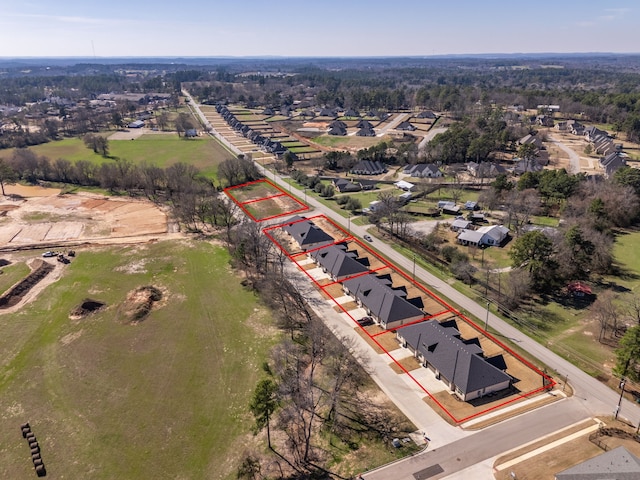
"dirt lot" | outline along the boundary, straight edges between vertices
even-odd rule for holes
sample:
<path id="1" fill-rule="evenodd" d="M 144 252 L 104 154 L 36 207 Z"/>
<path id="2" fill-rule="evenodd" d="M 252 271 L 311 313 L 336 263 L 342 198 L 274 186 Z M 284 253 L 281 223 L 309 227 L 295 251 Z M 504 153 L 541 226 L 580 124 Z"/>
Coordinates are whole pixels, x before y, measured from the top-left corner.
<path id="1" fill-rule="evenodd" d="M 134 237 L 143 237 L 166 234 L 170 229 L 167 216 L 160 208 L 150 202 L 124 198 L 113 198 L 88 193 L 60 194 L 60 190 L 12 185 L 5 188 L 8 196 L 0 198 L 0 210 L 5 213 L 0 219 L 0 248 L 6 251 L 30 247 L 48 248 L 52 246 L 71 245 L 86 241 L 112 240 Z"/>

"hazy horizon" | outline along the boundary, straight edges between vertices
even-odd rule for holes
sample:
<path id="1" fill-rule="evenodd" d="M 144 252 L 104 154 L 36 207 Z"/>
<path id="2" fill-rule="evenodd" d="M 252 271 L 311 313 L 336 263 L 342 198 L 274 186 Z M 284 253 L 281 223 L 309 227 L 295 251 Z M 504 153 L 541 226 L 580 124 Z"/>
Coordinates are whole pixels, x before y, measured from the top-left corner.
<path id="1" fill-rule="evenodd" d="M 158 57 L 213 58 L 219 57 L 244 58 L 427 57 L 457 55 L 636 54 L 640 47 L 640 7 L 633 0 L 620 0 L 608 7 L 591 0 L 556 2 L 541 0 L 532 5 L 519 7 L 511 1 L 499 0 L 483 3 L 467 0 L 440 2 L 425 0 L 407 0 L 394 6 L 381 0 L 308 2 L 247 0 L 241 3 L 197 0 L 180 5 L 144 0 L 133 2 L 113 0 L 107 4 L 76 0 L 12 2 L 1 0 L 3 13 L 0 22 L 0 58 L 72 58 Z"/>

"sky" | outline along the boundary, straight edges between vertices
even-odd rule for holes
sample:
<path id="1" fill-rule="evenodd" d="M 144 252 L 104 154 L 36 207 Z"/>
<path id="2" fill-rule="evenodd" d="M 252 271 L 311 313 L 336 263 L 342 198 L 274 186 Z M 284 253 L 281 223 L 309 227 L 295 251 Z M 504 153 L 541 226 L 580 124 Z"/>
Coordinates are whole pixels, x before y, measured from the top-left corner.
<path id="1" fill-rule="evenodd" d="M 0 0 L 0 57 L 19 57 L 256 56 L 312 57 L 325 56 L 420 56 L 457 54 L 610 52 L 617 53 L 640 53 L 640 2 L 636 0 L 528 0 L 264 0 L 189 0 L 185 1 L 149 0 Z"/>

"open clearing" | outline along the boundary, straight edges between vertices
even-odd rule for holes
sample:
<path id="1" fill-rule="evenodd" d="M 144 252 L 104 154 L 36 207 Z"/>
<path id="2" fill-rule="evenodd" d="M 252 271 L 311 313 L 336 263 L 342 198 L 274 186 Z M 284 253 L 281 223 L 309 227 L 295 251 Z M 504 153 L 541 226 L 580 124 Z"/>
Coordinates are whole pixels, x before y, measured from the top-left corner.
<path id="1" fill-rule="evenodd" d="M 0 450 L 0 478 L 32 478 L 34 474 L 27 447 L 18 426 L 28 420 L 39 439 L 49 478 L 127 478 L 231 478 L 244 447 L 255 441 L 249 432 L 252 419 L 246 407 L 260 372 L 259 368 L 276 336 L 267 312 L 257 305 L 255 296 L 241 287 L 240 280 L 228 268 L 229 255 L 221 247 L 183 240 L 135 246 L 98 247 L 93 251 L 80 251 L 63 276 L 19 312 L 0 316 Z M 132 291 L 151 284 L 163 294 L 142 321 L 132 323 L 127 313 Z M 69 318 L 89 298 L 105 305 L 88 316 Z M 33 257 L 34 253 L 20 252 L 14 254 L 16 264 Z"/>
<path id="2" fill-rule="evenodd" d="M 111 161 L 116 158 L 129 160 L 136 164 L 147 164 L 165 168 L 175 163 L 182 162 L 195 166 L 204 174 L 211 178 L 216 178 L 217 166 L 223 161 L 233 156 L 216 140 L 208 136 L 186 139 L 180 138 L 175 134 L 159 132 L 147 133 L 134 139 L 118 140 L 110 136 L 109 147 L 109 157 L 105 158 L 86 147 L 80 138 L 70 138 L 35 146 L 29 148 L 39 156 L 46 156 L 51 161 L 61 158 L 74 162 L 82 160 L 100 164 Z M 8 158 L 13 154 L 13 149 L 8 149 L 0 152 L 0 158 Z M 104 135 L 111 135 L 109 131 Z"/>
<path id="3" fill-rule="evenodd" d="M 5 188 L 7 194 L 19 195 L 23 198 L 0 197 L 0 210 L 6 212 L 0 219 L 0 249 L 7 250 L 29 247 L 72 244 L 85 241 L 114 240 L 120 238 L 149 236 L 166 234 L 169 229 L 167 215 L 158 207 L 150 202 L 125 198 L 107 197 L 86 193 L 58 195 L 59 190 L 51 189 L 42 189 L 10 185 Z"/>

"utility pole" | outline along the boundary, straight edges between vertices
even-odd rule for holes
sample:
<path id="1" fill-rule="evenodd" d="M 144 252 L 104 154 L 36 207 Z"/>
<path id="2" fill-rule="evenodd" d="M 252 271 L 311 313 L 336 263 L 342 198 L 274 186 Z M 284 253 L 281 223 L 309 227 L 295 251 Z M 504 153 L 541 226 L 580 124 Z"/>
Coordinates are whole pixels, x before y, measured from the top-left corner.
<path id="1" fill-rule="evenodd" d="M 489 312 L 490 302 L 487 302 L 486 316 L 485 325 L 485 329 L 484 327 L 485 332 L 487 331 L 488 327 L 489 316 Z"/>
<path id="2" fill-rule="evenodd" d="M 415 277 L 416 261 L 416 257 L 414 252 L 413 257 L 413 279 L 415 282 Z"/>
<path id="3" fill-rule="evenodd" d="M 625 390 L 624 389 L 626 382 L 626 378 L 623 377 L 619 385 L 621 391 L 618 403 L 615 409 L 614 419 L 617 419 L 618 417 L 621 406 L 621 404 Z"/>

